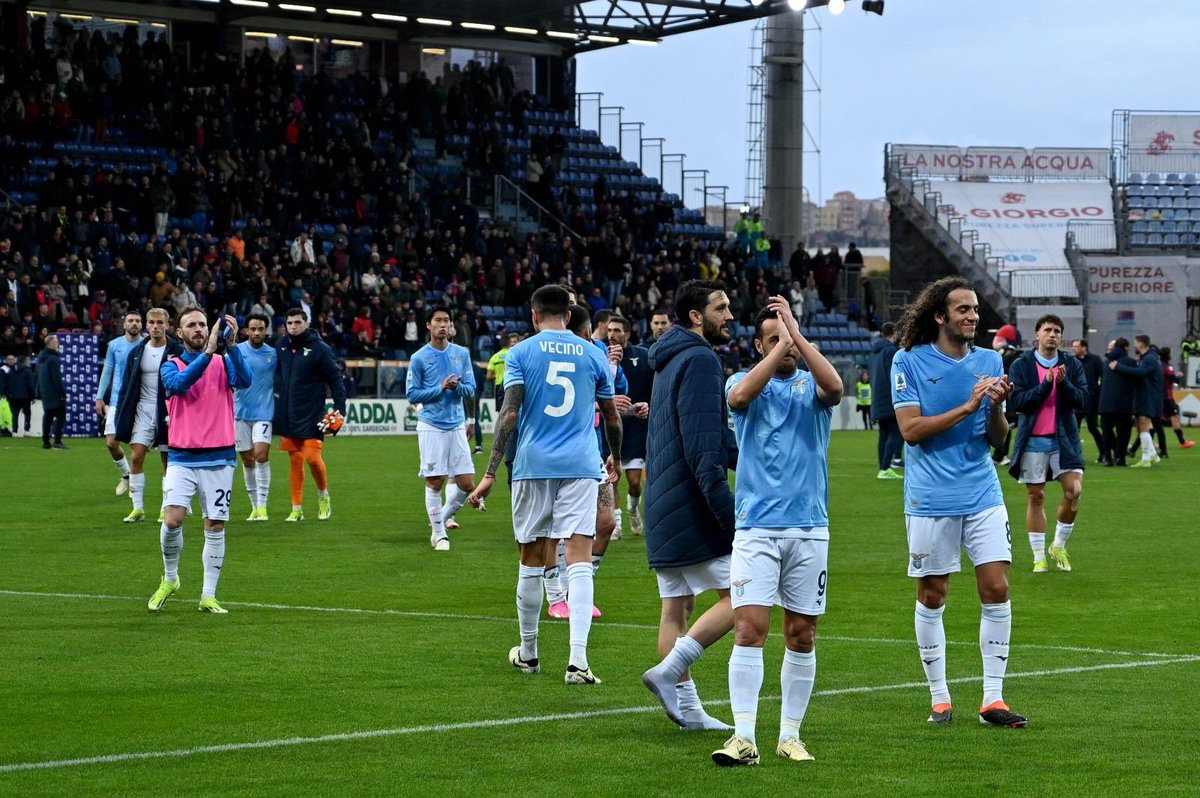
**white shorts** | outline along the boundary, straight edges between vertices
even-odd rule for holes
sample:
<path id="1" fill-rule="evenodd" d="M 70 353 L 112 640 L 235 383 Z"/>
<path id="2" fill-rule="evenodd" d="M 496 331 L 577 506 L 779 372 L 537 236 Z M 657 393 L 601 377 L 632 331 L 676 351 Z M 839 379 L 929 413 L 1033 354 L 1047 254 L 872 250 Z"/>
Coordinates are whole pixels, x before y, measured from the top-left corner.
<path id="1" fill-rule="evenodd" d="M 116 432 L 116 417 L 117 409 L 115 405 L 108 405 L 106 409 L 104 425 L 104 436 L 115 436 Z"/>
<path id="2" fill-rule="evenodd" d="M 153 405 L 147 405 L 140 402 L 137 407 L 130 442 L 132 444 L 141 444 L 149 448 L 155 448 L 154 443 L 156 436 L 157 408 Z"/>
<path id="3" fill-rule="evenodd" d="M 242 452 L 252 449 L 256 444 L 263 443 L 268 445 L 272 442 L 273 426 L 272 421 L 263 421 L 235 420 L 235 447 L 238 452 Z"/>
<path id="4" fill-rule="evenodd" d="M 169 506 L 190 507 L 192 497 L 199 494 L 203 511 L 203 518 L 224 521 L 229 519 L 234 466 L 194 467 L 168 464 L 164 480 L 164 504 Z"/>
<path id="5" fill-rule="evenodd" d="M 777 604 L 792 612 L 813 616 L 824 614 L 826 601 L 828 538 L 766 537 L 739 531 L 735 535 L 730 569 L 732 607 L 751 605 L 771 607 Z"/>
<path id="6" fill-rule="evenodd" d="M 463 474 L 474 474 L 474 467 L 464 425 L 450 430 L 441 430 L 420 422 L 417 429 L 420 464 L 419 477 L 440 476 L 455 476 Z"/>
<path id="7" fill-rule="evenodd" d="M 662 568 L 655 571 L 658 583 L 660 598 L 666 598 L 694 596 L 709 590 L 730 589 L 730 555 L 724 555 L 719 557 L 682 567 Z"/>
<path id="8" fill-rule="evenodd" d="M 595 533 L 599 482 L 589 478 L 570 478 L 566 479 L 535 479 L 515 480 L 512 485 L 512 513 L 515 539 L 519 544 L 531 543 L 540 538 L 566 539 L 576 535 L 594 537 Z"/>
<path id="9" fill-rule="evenodd" d="M 1051 479 L 1056 480 L 1064 473 L 1083 473 L 1083 470 L 1078 468 L 1064 469 L 1060 467 L 1059 450 L 1048 452 L 1024 452 L 1021 457 L 1020 466 L 1019 482 L 1025 484 L 1042 484 L 1046 482 L 1048 473 Z"/>
<path id="10" fill-rule="evenodd" d="M 1011 562 L 1011 535 L 1007 512 L 1004 504 L 969 515 L 933 517 L 906 515 L 909 558 L 908 575 L 914 577 L 955 573 L 961 571 L 961 550 L 964 546 L 972 563 L 976 566 L 992 562 Z"/>
<path id="11" fill-rule="evenodd" d="M 628 460 L 622 461 L 621 466 L 624 471 L 628 471 L 645 470 L 645 458 L 635 458 Z"/>

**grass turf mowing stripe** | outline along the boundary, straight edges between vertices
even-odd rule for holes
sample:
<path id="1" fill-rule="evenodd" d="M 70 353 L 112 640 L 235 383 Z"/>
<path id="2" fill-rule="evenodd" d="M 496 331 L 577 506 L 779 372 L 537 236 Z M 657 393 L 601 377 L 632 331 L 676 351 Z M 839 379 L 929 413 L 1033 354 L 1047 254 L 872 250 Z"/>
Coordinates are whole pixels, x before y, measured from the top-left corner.
<path id="1" fill-rule="evenodd" d="M 476 614 L 463 614 L 400 610 L 384 608 L 354 608 L 222 600 L 222 605 L 274 610 L 374 615 L 420 619 L 447 620 L 469 620 L 511 623 L 516 621 L 515 616 L 511 617 Z M 1185 653 L 1144 652 L 1021 642 L 1017 644 L 1020 648 L 1115 656 L 1127 656 L 1151 658 L 1173 658 L 1199 656 Z M 0 589 L 0 595 L 19 597 L 122 601 L 146 601 L 145 597 L 104 594 L 66 593 Z M 916 639 L 906 638 L 861 637 L 821 634 L 820 639 L 824 641 L 876 644 L 913 644 Z M 657 631 L 657 625 L 593 620 L 593 626 L 602 627 Z M 978 641 L 947 641 L 948 645 L 978 647 Z M 550 624 L 566 624 L 565 620 L 544 619 L 540 622 Z"/>
<path id="2" fill-rule="evenodd" d="M 6 764 L 0 765 L 0 773 L 55 769 L 98 764 L 111 764 L 154 759 L 187 757 L 205 754 L 234 752 L 292 746 L 351 741 L 424 733 L 432 733 L 489 728 L 662 711 L 658 704 L 531 716 L 524 716 L 329 734 L 317 736 L 302 736 L 238 743 L 231 743 L 156 751 L 132 752 L 66 759 Z M 1200 662 L 1200 655 L 1167 659 L 1103 664 L 1011 673 L 1006 678 L 1033 678 L 1089 672 Z M 814 698 L 928 687 L 925 681 L 911 681 L 896 684 L 837 688 L 815 691 Z M 983 678 L 973 676 L 948 679 L 946 683 L 955 684 L 980 682 Z M 730 701 L 724 699 L 707 702 L 711 706 L 727 705 Z M 779 701 L 781 696 L 760 697 L 760 701 Z"/>

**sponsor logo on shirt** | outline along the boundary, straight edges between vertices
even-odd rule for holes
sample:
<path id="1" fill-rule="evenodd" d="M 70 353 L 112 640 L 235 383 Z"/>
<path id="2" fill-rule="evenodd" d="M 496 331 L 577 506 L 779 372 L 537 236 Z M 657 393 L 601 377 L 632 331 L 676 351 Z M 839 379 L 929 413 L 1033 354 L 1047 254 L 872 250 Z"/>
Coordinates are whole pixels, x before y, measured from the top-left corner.
<path id="1" fill-rule="evenodd" d="M 894 390 L 898 393 L 907 391 L 907 382 L 906 375 L 902 372 L 896 372 L 894 379 Z"/>

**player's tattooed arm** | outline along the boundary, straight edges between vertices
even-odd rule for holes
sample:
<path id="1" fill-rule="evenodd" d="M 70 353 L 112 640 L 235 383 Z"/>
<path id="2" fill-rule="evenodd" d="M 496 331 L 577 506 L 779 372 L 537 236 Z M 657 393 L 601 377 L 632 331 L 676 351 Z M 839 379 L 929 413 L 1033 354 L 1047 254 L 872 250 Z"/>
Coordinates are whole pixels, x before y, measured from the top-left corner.
<path id="1" fill-rule="evenodd" d="M 519 409 L 524 399 L 524 384 L 514 384 L 505 389 L 504 402 L 500 410 L 494 438 L 492 453 L 485 473 L 494 477 L 506 451 L 509 439 L 516 431 Z"/>

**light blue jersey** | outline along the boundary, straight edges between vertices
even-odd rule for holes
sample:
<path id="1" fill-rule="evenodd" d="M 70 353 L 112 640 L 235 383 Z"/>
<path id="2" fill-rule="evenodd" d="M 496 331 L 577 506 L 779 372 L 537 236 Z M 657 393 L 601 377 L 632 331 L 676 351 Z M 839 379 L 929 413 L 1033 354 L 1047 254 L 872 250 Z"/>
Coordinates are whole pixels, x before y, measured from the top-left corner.
<path id="1" fill-rule="evenodd" d="M 234 390 L 234 416 L 236 420 L 249 421 L 271 421 L 274 416 L 274 389 L 277 360 L 277 354 L 274 347 L 265 343 L 257 349 L 248 341 L 243 341 L 235 346 L 241 353 L 252 374 L 252 383 L 250 388 Z"/>
<path id="2" fill-rule="evenodd" d="M 504 388 L 523 384 L 525 392 L 520 409 L 516 459 L 513 468 L 513 480 L 565 478 L 589 478 L 599 480 L 599 449 L 594 430 L 594 404 L 599 399 L 611 399 L 614 395 L 610 366 L 603 351 L 567 330 L 544 330 L 512 347 L 507 355 Z"/>
<path id="3" fill-rule="evenodd" d="M 910 515 L 935 517 L 969 515 L 1003 504 L 1001 488 L 991 456 L 986 432 L 991 401 L 985 397 L 979 409 L 950 428 L 918 445 L 905 444 L 905 512 Z M 891 371 L 894 408 L 919 407 L 922 416 L 936 416 L 966 403 L 978 380 L 1003 376 L 1001 356 L 994 351 L 972 347 L 962 359 L 953 358 L 931 345 L 927 344 L 896 352 Z"/>
<path id="4" fill-rule="evenodd" d="M 810 373 L 800 370 L 786 378 L 772 377 L 757 398 L 741 411 L 730 406 L 739 452 L 735 498 L 735 525 L 738 530 L 754 528 L 778 530 L 828 526 L 828 496 L 827 455 L 833 409 L 816 395 L 816 382 Z M 726 386 L 726 398 L 734 386 L 746 377 L 746 372 L 730 376 Z"/>
<path id="5" fill-rule="evenodd" d="M 140 336 L 131 342 L 123 335 L 111 340 L 108 344 L 99 387 L 96 398 L 104 399 L 106 403 L 115 409 L 118 405 L 127 359 L 132 349 L 143 340 Z"/>
<path id="6" fill-rule="evenodd" d="M 462 399 L 476 396 L 476 385 L 473 367 L 468 350 L 458 344 L 449 343 L 443 351 L 429 344 L 419 349 L 410 360 L 406 384 L 406 397 L 410 403 L 421 405 L 418 415 L 418 420 L 438 429 L 445 430 L 454 429 L 467 423 Z M 442 383 L 449 375 L 461 375 L 461 380 L 456 390 L 442 390 Z"/>

